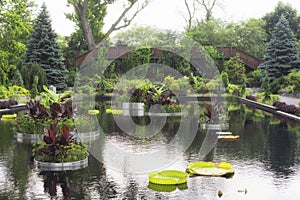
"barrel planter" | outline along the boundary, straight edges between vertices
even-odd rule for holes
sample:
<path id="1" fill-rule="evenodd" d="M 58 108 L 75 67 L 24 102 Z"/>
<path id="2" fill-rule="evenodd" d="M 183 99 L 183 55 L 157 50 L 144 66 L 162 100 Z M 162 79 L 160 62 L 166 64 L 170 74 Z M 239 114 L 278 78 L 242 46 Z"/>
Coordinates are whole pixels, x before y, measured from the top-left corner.
<path id="1" fill-rule="evenodd" d="M 36 144 L 38 141 L 43 139 L 43 134 L 32 134 L 26 133 L 14 132 L 13 134 L 15 139 L 16 139 L 17 142 L 22 143 Z"/>
<path id="2" fill-rule="evenodd" d="M 43 139 L 43 134 L 32 134 L 26 133 L 14 132 L 13 135 L 17 142 L 22 143 L 36 144 L 38 141 Z M 80 141 L 84 143 L 94 141 L 98 139 L 100 135 L 100 131 L 98 130 L 96 131 L 89 132 L 83 133 L 78 133 L 78 138 L 79 136 Z"/>
<path id="3" fill-rule="evenodd" d="M 37 168 L 43 171 L 63 171 L 72 170 L 76 170 L 84 168 L 88 166 L 88 157 L 87 157 L 84 159 L 79 161 L 71 162 L 57 163 L 45 162 L 39 161 L 35 159 L 34 158 L 34 163 Z"/>
<path id="4" fill-rule="evenodd" d="M 93 141 L 98 139 L 100 135 L 100 131 L 98 130 L 94 131 L 81 133 L 78 133 L 78 134 L 80 141 L 84 142 L 89 141 Z"/>
<path id="5" fill-rule="evenodd" d="M 147 116 L 162 117 L 179 117 L 183 115 L 183 114 L 182 112 L 168 113 L 162 113 L 150 112 L 146 112 L 145 115 Z"/>
<path id="6" fill-rule="evenodd" d="M 216 131 L 221 130 L 225 130 L 229 129 L 229 124 L 200 124 L 200 128 L 206 130 L 218 130 Z"/>
<path id="7" fill-rule="evenodd" d="M 119 102 L 118 104 L 117 102 L 117 107 L 123 110 L 127 110 L 131 109 L 136 110 L 144 110 L 144 103 L 132 102 Z"/>
<path id="8" fill-rule="evenodd" d="M 123 115 L 126 116 L 144 116 L 144 103 L 132 102 L 118 102 L 116 108 L 117 109 L 123 110 Z"/>

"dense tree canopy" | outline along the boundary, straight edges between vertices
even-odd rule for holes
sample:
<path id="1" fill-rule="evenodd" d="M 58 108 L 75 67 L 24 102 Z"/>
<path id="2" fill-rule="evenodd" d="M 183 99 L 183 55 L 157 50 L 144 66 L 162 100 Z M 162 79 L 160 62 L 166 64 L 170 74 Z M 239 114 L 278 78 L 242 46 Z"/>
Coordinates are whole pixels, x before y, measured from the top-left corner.
<path id="1" fill-rule="evenodd" d="M 115 37 L 113 39 L 117 45 L 120 44 L 132 46 L 158 46 L 171 45 L 175 46 L 179 41 L 180 40 L 179 35 L 176 31 L 168 30 L 160 30 L 152 26 L 138 26 L 136 25 L 131 28 L 117 33 Z"/>
<path id="2" fill-rule="evenodd" d="M 266 53 L 264 60 L 265 62 L 259 67 L 263 70 L 266 70 L 271 81 L 279 78 L 286 75 L 294 69 L 300 69 L 298 56 L 295 44 L 295 38 L 290 27 L 287 18 L 286 20 L 283 15 L 279 20 L 274 29 L 273 37 L 269 42 L 267 46 Z"/>
<path id="3" fill-rule="evenodd" d="M 294 8 L 289 4 L 284 4 L 283 2 L 279 1 L 274 11 L 266 14 L 262 19 L 266 22 L 265 27 L 266 32 L 268 35 L 268 39 L 269 41 L 272 37 L 274 29 L 281 16 L 284 16 L 288 21 L 290 25 L 292 32 L 294 33 L 297 40 L 300 40 L 300 17 L 298 14 L 297 10 Z"/>
<path id="4" fill-rule="evenodd" d="M 44 69 L 47 79 L 48 84 L 56 86 L 58 90 L 66 88 L 65 80 L 65 76 L 66 70 L 62 60 L 62 55 L 60 51 L 60 48 L 57 42 L 57 36 L 55 32 L 54 32 L 52 28 L 50 16 L 48 12 L 45 4 L 43 4 L 40 12 L 37 18 L 36 18 L 30 38 L 27 43 L 27 48 L 25 57 L 24 62 L 26 64 L 33 63 L 37 63 Z"/>
<path id="5" fill-rule="evenodd" d="M 238 23 L 230 22 L 232 23 L 225 23 L 215 19 L 208 21 L 203 21 L 196 26 L 192 27 L 191 29 L 187 30 L 187 34 L 202 45 L 205 46 L 209 45 L 214 46 L 231 46 L 236 47 L 259 58 L 263 58 L 264 53 L 265 49 L 266 38 L 266 34 L 263 28 L 264 26 L 264 20 L 252 19 Z"/>
<path id="6" fill-rule="evenodd" d="M 23 58 L 26 50 L 26 42 L 30 34 L 32 26 L 31 10 L 33 6 L 32 2 L 28 0 L 7 0 L 1 1 L 0 14 L 0 67 L 0 84 L 10 84 L 10 81 L 17 70 L 19 70 L 23 62 Z"/>

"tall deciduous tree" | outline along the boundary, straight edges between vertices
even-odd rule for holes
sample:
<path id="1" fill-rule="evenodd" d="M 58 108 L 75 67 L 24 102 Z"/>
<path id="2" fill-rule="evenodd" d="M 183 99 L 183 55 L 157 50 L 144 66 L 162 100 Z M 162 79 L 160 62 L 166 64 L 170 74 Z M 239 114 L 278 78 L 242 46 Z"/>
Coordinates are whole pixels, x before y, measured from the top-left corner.
<path id="1" fill-rule="evenodd" d="M 183 16 L 186 22 L 186 29 L 189 30 L 195 22 L 198 23 L 201 21 L 203 21 L 207 22 L 212 20 L 213 18 L 213 10 L 217 8 L 215 7 L 222 7 L 221 2 L 223 0 L 184 0 L 185 7 L 187 11 L 187 14 L 183 14 Z M 200 19 L 196 16 L 203 15 L 204 12 L 204 19 Z"/>
<path id="2" fill-rule="evenodd" d="M 270 40 L 271 39 L 273 34 L 274 28 L 281 17 L 282 16 L 284 16 L 288 21 L 290 25 L 291 29 L 295 35 L 296 39 L 299 40 L 300 40 L 300 25 L 299 27 L 300 21 L 300 17 L 298 14 L 297 9 L 293 8 L 290 4 L 286 4 L 281 1 L 279 1 L 274 11 L 266 14 L 262 19 L 266 21 L 265 28 L 266 31 L 268 35 L 268 40 Z"/>
<path id="3" fill-rule="evenodd" d="M 47 79 L 48 84 L 56 86 L 57 89 L 60 90 L 64 89 L 66 87 L 65 80 L 65 74 L 67 71 L 62 60 L 62 55 L 60 51 L 60 48 L 57 42 L 57 36 L 55 32 L 54 32 L 52 28 L 50 16 L 48 12 L 45 4 L 43 4 L 40 12 L 37 18 L 36 18 L 30 38 L 27 44 L 26 57 L 25 55 L 24 63 L 27 64 L 37 62 L 40 66 L 40 67 L 44 69 Z"/>
<path id="4" fill-rule="evenodd" d="M 97 43 L 106 40 L 110 36 L 112 32 L 116 31 L 128 26 L 133 20 L 141 10 L 142 10 L 149 4 L 150 0 L 143 0 L 141 4 L 137 3 L 141 1 L 135 0 L 127 0 L 122 11 L 119 16 L 106 33 L 102 37 L 96 38 L 98 32 L 99 35 L 99 28 L 102 28 L 103 24 L 104 17 L 106 16 L 106 8 L 108 5 L 116 2 L 116 0 L 68 0 L 68 3 L 73 6 L 75 10 L 75 14 L 73 16 L 72 20 L 75 21 L 84 34 L 89 50 L 95 48 Z M 130 17 L 128 14 L 136 5 L 137 8 Z M 94 25 L 98 26 L 98 31 L 93 31 Z"/>
<path id="5" fill-rule="evenodd" d="M 1 1 L 0 14 L 0 84 L 9 84 L 17 70 L 19 70 L 23 62 L 24 55 L 26 50 L 26 42 L 29 37 L 32 26 L 31 10 L 34 6 L 32 2 L 28 0 L 7 0 Z"/>
<path id="6" fill-rule="evenodd" d="M 295 44 L 295 38 L 289 25 L 288 19 L 287 21 L 283 15 L 276 25 L 274 29 L 273 38 L 269 42 L 266 49 L 266 55 L 264 59 L 265 62 L 259 67 L 263 70 L 266 70 L 271 81 L 280 77 L 288 74 L 291 70 L 296 69 L 300 70 L 299 62 L 299 58 L 297 52 Z"/>

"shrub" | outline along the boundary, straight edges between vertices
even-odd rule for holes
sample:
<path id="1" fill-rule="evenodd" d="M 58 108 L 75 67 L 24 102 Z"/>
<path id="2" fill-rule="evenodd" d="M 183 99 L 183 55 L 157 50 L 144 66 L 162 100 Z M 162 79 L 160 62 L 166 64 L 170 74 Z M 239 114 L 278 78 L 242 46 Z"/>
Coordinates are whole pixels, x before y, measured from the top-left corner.
<path id="1" fill-rule="evenodd" d="M 273 105 L 274 106 L 276 107 L 281 111 L 295 115 L 299 115 L 300 111 L 299 107 L 297 107 L 294 105 L 288 105 L 284 102 L 279 101 L 275 101 Z"/>
<path id="2" fill-rule="evenodd" d="M 254 101 L 256 101 L 256 97 L 252 95 L 247 95 L 246 98 L 247 99 Z"/>
<path id="3" fill-rule="evenodd" d="M 298 71 L 294 71 L 288 74 L 288 78 L 287 78 L 289 83 L 292 85 L 293 91 L 294 92 L 300 92 L 300 71 L 296 72 Z"/>
<path id="4" fill-rule="evenodd" d="M 0 109 L 6 109 L 10 107 L 11 106 L 16 105 L 19 103 L 15 100 L 8 100 L 6 101 L 0 101 Z"/>

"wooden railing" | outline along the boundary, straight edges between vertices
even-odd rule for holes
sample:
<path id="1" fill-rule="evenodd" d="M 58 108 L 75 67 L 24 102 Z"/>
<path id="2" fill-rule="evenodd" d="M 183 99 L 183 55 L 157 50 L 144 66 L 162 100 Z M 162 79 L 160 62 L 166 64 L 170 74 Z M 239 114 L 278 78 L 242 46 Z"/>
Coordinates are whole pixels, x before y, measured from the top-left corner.
<path id="1" fill-rule="evenodd" d="M 218 51 L 223 54 L 225 59 L 229 59 L 237 54 L 238 54 L 245 65 L 253 69 L 257 69 L 257 68 L 262 62 L 263 61 L 257 59 L 257 58 L 246 52 L 235 47 L 217 47 Z M 124 56 L 126 56 L 131 53 L 134 49 L 133 47 L 125 46 L 113 46 L 115 47 L 110 47 L 108 50 L 107 59 L 109 60 L 113 60 L 121 58 Z M 77 67 L 77 68 L 84 63 L 83 63 L 87 57 L 87 56 L 96 57 L 96 55 L 88 55 L 90 54 L 97 53 L 97 51 L 90 51 L 76 58 L 75 63 L 75 67 Z M 152 59 L 159 59 L 159 58 L 162 54 L 163 49 L 157 48 L 152 48 L 153 50 Z M 196 49 L 193 49 L 191 53 L 192 58 L 194 54 L 197 55 Z"/>
<path id="2" fill-rule="evenodd" d="M 224 55 L 225 59 L 229 59 L 237 54 L 239 54 L 239 55 L 241 59 L 244 63 L 247 66 L 253 69 L 257 69 L 257 68 L 263 61 L 260 60 L 248 53 L 242 50 L 235 47 L 217 47 L 217 50 Z"/>

